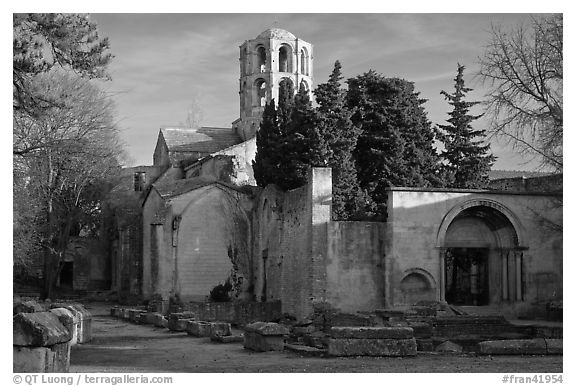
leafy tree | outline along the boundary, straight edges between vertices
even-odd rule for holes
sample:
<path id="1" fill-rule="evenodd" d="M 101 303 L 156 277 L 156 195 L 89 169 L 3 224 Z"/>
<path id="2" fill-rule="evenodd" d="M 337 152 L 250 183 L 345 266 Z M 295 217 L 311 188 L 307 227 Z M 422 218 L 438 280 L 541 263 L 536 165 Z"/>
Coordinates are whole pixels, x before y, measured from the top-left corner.
<path id="1" fill-rule="evenodd" d="M 487 113 L 492 118 L 490 130 L 493 134 L 507 139 L 525 155 L 537 157 L 547 166 L 557 171 L 562 171 L 563 165 L 563 15 L 558 14 L 546 17 L 532 18 L 531 26 L 520 25 L 507 32 L 499 26 L 493 26 L 491 39 L 480 61 L 481 68 L 479 74 L 484 83 L 490 87 L 487 97 Z"/>
<path id="2" fill-rule="evenodd" d="M 439 125 L 440 133 L 439 137 L 443 142 L 445 149 L 440 155 L 448 162 L 445 166 L 448 180 L 447 186 L 457 188 L 484 188 L 488 182 L 488 174 L 495 159 L 493 155 L 489 154 L 490 144 L 483 144 L 486 135 L 485 130 L 473 130 L 471 123 L 482 116 L 469 114 L 470 109 L 481 102 L 469 102 L 465 101 L 466 94 L 473 90 L 465 86 L 463 74 L 465 67 L 459 64 L 455 80 L 454 91 L 452 95 L 444 91 L 440 92 L 453 107 L 446 125 Z"/>
<path id="3" fill-rule="evenodd" d="M 317 104 L 318 124 L 318 131 L 320 139 L 318 146 L 318 160 L 317 164 L 322 165 L 322 161 L 333 169 L 333 184 L 332 215 L 335 220 L 345 220 L 356 219 L 362 216 L 366 199 L 358 183 L 355 162 L 352 156 L 360 132 L 359 128 L 353 125 L 351 118 L 353 112 L 346 105 L 346 93 L 341 84 L 342 77 L 340 61 L 336 61 L 333 70 L 326 83 L 319 84 L 314 92 Z"/>
<path id="4" fill-rule="evenodd" d="M 419 98 L 419 93 L 415 92 L 413 83 L 397 78 L 387 78 L 371 70 L 364 74 L 348 80 L 347 106 L 356 111 L 352 117 L 352 122 L 362 130 L 354 153 L 360 186 L 365 189 L 374 202 L 378 219 L 384 217 L 387 197 L 385 189 L 391 186 L 422 187 L 443 185 L 439 172 L 439 158 L 433 146 L 435 133 L 422 105 L 426 101 Z"/>
<path id="5" fill-rule="evenodd" d="M 42 109 L 58 102 L 57 100 L 46 99 L 46 96 L 31 88 L 33 79 L 36 75 L 47 72 L 55 67 L 73 70 L 81 76 L 89 79 L 100 78 L 107 78 L 106 68 L 112 57 L 107 51 L 109 47 L 108 38 L 100 38 L 96 24 L 90 20 L 89 15 L 73 14 L 30 14 L 13 14 L 13 109 L 21 111 L 35 117 Z"/>
<path id="6" fill-rule="evenodd" d="M 37 75 L 33 80 L 34 89 L 41 98 L 59 101 L 59 103 L 45 108 L 42 114 L 33 119 L 27 116 L 16 116 L 14 129 L 15 137 L 23 140 L 27 139 L 27 133 L 34 133 L 40 138 L 47 138 L 51 145 L 37 148 L 16 157 L 27 182 L 26 188 L 31 205 L 38 206 L 37 229 L 44 258 L 44 297 L 52 297 L 55 284 L 70 237 L 83 233 L 94 233 L 98 227 L 102 199 L 107 187 L 106 181 L 117 172 L 123 154 L 118 132 L 114 122 L 114 112 L 112 102 L 103 92 L 85 80 L 60 71 Z"/>

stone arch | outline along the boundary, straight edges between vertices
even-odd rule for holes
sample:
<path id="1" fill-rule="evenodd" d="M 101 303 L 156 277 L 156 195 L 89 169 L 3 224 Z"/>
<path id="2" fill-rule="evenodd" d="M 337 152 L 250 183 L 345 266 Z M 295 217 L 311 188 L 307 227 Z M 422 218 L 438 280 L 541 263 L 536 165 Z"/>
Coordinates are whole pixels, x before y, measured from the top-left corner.
<path id="1" fill-rule="evenodd" d="M 279 72 L 293 72 L 293 67 L 292 63 L 293 59 L 293 52 L 292 47 L 288 44 L 283 43 L 280 47 L 278 51 L 278 58 Z"/>
<path id="2" fill-rule="evenodd" d="M 303 79 L 300 83 L 301 87 L 302 85 L 306 91 L 307 92 L 308 92 L 309 94 L 310 90 L 308 83 L 304 80 Z"/>
<path id="3" fill-rule="evenodd" d="M 516 247 L 521 248 L 526 248 L 527 244 L 526 242 L 524 229 L 521 223 L 515 214 L 508 208 L 502 204 L 494 200 L 480 198 L 466 201 L 459 204 L 452 208 L 444 217 L 438 230 L 436 240 L 436 247 L 441 248 L 445 246 L 446 236 L 448 229 L 455 219 L 465 211 L 471 208 L 478 207 L 490 208 L 496 212 L 501 214 L 511 224 L 515 231 L 516 235 Z"/>
<path id="4" fill-rule="evenodd" d="M 444 217 L 437 233 L 437 246 L 439 250 L 441 281 L 441 299 L 456 305 L 471 306 L 484 306 L 499 303 L 503 301 L 522 301 L 525 291 L 525 268 L 523 252 L 527 247 L 524 228 L 515 214 L 503 204 L 492 199 L 476 198 L 461 203 L 452 208 Z"/>
<path id="5" fill-rule="evenodd" d="M 427 271 L 421 268 L 412 268 L 405 271 L 399 285 L 400 293 L 400 303 L 411 305 L 423 300 L 437 300 L 437 286 L 434 277 Z"/>
<path id="6" fill-rule="evenodd" d="M 266 48 L 262 45 L 258 45 L 256 48 L 256 65 L 255 72 L 259 72 L 262 73 L 266 71 L 267 57 Z"/>

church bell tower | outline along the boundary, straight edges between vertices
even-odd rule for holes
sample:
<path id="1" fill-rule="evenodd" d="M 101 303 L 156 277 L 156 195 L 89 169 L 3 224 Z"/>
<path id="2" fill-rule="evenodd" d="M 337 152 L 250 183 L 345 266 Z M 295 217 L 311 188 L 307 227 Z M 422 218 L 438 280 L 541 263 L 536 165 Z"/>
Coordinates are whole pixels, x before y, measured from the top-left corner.
<path id="1" fill-rule="evenodd" d="M 313 45 L 297 38 L 291 33 L 282 29 L 272 28 L 264 31 L 254 39 L 246 41 L 240 46 L 240 118 L 232 123 L 233 129 L 244 141 L 254 137 L 259 127 L 265 104 L 273 98 L 277 103 L 279 86 L 282 81 L 291 81 L 295 94 L 302 84 L 309 92 L 312 88 L 313 71 Z"/>

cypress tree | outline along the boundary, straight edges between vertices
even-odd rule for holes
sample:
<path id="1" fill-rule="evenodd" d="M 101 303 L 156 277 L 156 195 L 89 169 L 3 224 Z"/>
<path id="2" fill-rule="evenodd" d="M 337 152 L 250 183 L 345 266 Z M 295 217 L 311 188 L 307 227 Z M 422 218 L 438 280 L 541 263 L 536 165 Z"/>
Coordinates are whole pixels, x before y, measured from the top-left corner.
<path id="1" fill-rule="evenodd" d="M 256 142 L 257 150 L 253 164 L 254 175 L 257 185 L 262 187 L 274 182 L 274 177 L 277 172 L 278 156 L 278 147 L 281 140 L 280 135 L 274 98 L 266 104 L 264 109 L 260 128 L 256 134 Z"/>
<path id="2" fill-rule="evenodd" d="M 451 95 L 445 91 L 440 92 L 453 108 L 446 125 L 439 125 L 440 133 L 439 137 L 444 144 L 445 150 L 440 154 L 446 161 L 445 167 L 448 186 L 455 188 L 484 188 L 488 182 L 488 173 L 496 159 L 490 152 L 490 144 L 483 144 L 486 136 L 485 130 L 474 130 L 470 124 L 482 116 L 469 114 L 471 108 L 481 102 L 469 102 L 465 101 L 466 94 L 473 90 L 466 87 L 463 76 L 465 67 L 458 64 L 457 76 L 454 80 L 454 91 Z"/>
<path id="3" fill-rule="evenodd" d="M 360 130 L 351 121 L 352 111 L 348 109 L 345 103 L 346 93 L 341 84 L 342 76 L 340 61 L 336 61 L 333 70 L 326 83 L 319 84 L 314 92 L 318 106 L 318 135 L 322 139 L 319 143 L 317 156 L 321 162 L 333 169 L 333 180 L 332 217 L 336 220 L 348 220 L 362 218 L 364 211 L 365 197 L 358 184 L 356 168 L 352 153 L 356 145 Z"/>

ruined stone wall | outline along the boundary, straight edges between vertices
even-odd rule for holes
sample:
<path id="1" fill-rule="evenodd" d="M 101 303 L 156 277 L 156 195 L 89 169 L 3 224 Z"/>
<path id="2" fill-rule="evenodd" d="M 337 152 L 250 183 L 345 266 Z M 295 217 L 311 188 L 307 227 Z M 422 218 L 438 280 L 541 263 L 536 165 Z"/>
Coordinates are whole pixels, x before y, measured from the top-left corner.
<path id="1" fill-rule="evenodd" d="M 386 254 L 386 302 L 390 307 L 401 303 L 402 295 L 402 281 L 412 274 L 412 278 L 417 276 L 435 292 L 437 299 L 441 299 L 443 280 L 443 265 L 442 240 L 449 224 L 460 211 L 471 206 L 489 206 L 506 215 L 510 220 L 518 236 L 517 253 L 522 255 L 523 264 L 522 271 L 524 286 L 523 301 L 501 301 L 490 306 L 502 308 L 502 312 L 517 315 L 535 304 L 562 298 L 562 230 L 557 228 L 562 222 L 561 196 L 538 194 L 493 193 L 469 191 L 426 191 L 422 189 L 410 189 L 396 188 L 389 191 Z M 493 265 L 489 270 L 493 271 L 498 268 Z M 495 250 L 490 253 L 501 253 Z"/>
<path id="2" fill-rule="evenodd" d="M 157 284 L 161 277 L 163 272 L 168 268 L 166 265 L 167 259 L 163 264 L 160 260 L 165 247 L 164 234 L 166 229 L 164 221 L 166 214 L 166 210 L 162 199 L 156 190 L 152 189 L 150 192 L 142 209 L 142 223 L 141 227 L 142 241 L 142 270 L 143 274 L 142 283 L 142 294 L 145 299 L 149 299 L 153 295 L 160 293 L 167 298 L 169 293 L 169 289 Z M 152 279 L 153 266 L 156 280 Z M 152 241 L 152 236 L 156 236 L 156 240 Z"/>
<path id="3" fill-rule="evenodd" d="M 326 269 L 327 273 L 327 289 L 326 300 L 332 305 L 339 308 L 344 312 L 368 311 L 384 307 L 384 274 L 385 270 L 384 261 L 384 249 L 385 223 L 369 222 L 352 222 L 336 221 L 331 223 L 328 228 L 328 256 Z"/>
<path id="4" fill-rule="evenodd" d="M 258 198 L 257 208 L 253 217 L 254 231 L 253 258 L 255 290 L 256 300 L 261 301 L 281 301 L 283 311 L 303 319 L 311 310 L 312 282 L 312 241 L 311 202 L 308 195 L 308 185 L 288 192 L 283 192 L 275 186 L 267 186 Z"/>
<path id="5" fill-rule="evenodd" d="M 563 185 L 563 174 L 555 174 L 546 176 L 525 178 L 526 177 L 503 178 L 490 181 L 489 188 L 495 190 L 523 192 L 561 192 Z"/>

